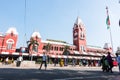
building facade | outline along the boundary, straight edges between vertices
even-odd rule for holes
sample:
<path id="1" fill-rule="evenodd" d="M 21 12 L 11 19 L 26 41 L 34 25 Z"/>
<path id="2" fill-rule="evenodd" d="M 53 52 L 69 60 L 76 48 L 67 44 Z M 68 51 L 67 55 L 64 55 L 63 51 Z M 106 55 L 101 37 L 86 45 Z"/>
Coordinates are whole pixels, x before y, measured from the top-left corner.
<path id="1" fill-rule="evenodd" d="M 4 34 L 6 35 L 0 34 L 0 55 L 7 55 L 11 54 L 12 55 L 16 50 L 16 46 L 17 42 L 18 34 L 15 28 L 12 28 L 8 29 L 8 31 Z"/>
<path id="2" fill-rule="evenodd" d="M 35 56 L 40 56 L 44 55 L 41 53 L 46 52 L 49 56 L 51 58 L 72 58 L 79 59 L 96 60 L 100 60 L 101 56 L 106 55 L 107 52 L 110 51 L 112 52 L 112 48 L 106 43 L 104 47 L 103 48 L 94 46 L 89 46 L 87 45 L 86 34 L 86 30 L 85 26 L 82 21 L 78 16 L 74 24 L 73 29 L 73 44 L 70 44 L 64 41 L 58 40 L 48 39 L 44 41 L 44 39 L 43 41 L 39 32 L 34 32 L 31 36 L 30 40 L 28 41 L 27 42 L 28 47 L 21 47 L 20 49 L 16 49 L 18 34 L 16 30 L 17 29 L 11 28 L 7 31 L 5 35 L 0 35 L 0 55 L 17 55 L 30 56 L 28 55 Z M 114 54 L 111 55 L 114 57 Z"/>
<path id="3" fill-rule="evenodd" d="M 86 29 L 82 21 L 78 16 L 74 24 L 73 29 L 73 44 L 70 44 L 64 41 L 56 40 L 48 39 L 45 41 L 43 41 L 41 37 L 37 37 L 40 36 L 40 33 L 39 32 L 35 32 L 31 35 L 35 35 L 30 37 L 34 39 L 34 40 L 38 40 L 35 38 L 38 38 L 39 41 L 38 41 L 40 45 L 37 46 L 39 47 L 35 48 L 39 50 L 38 51 L 36 50 L 37 52 L 36 53 L 34 52 L 30 52 L 33 53 L 34 53 L 37 55 L 41 55 L 41 53 L 44 53 L 42 52 L 47 51 L 48 55 L 53 58 L 65 58 L 69 57 L 69 58 L 84 59 L 82 58 L 87 59 L 100 60 L 101 56 L 105 55 L 106 57 L 107 53 L 108 52 L 112 52 L 112 49 L 110 45 L 107 44 L 109 43 L 105 43 L 104 47 L 103 48 L 95 46 L 89 46 L 87 45 L 86 34 Z M 64 54 L 64 51 L 66 46 L 69 46 L 67 57 L 66 54 Z M 49 50 L 46 50 L 45 47 L 48 47 L 48 43 L 50 46 Z M 32 47 L 31 47 L 30 51 L 34 51 Z M 114 58 L 114 54 L 110 54 L 113 56 Z"/>

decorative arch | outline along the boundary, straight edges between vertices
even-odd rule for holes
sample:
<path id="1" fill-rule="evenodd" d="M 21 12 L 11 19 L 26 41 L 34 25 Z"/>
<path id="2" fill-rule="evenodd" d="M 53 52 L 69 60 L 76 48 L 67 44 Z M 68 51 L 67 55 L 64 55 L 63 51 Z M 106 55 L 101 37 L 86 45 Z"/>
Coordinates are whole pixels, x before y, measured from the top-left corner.
<path id="1" fill-rule="evenodd" d="M 10 43 L 14 44 L 14 40 L 13 39 L 8 39 L 6 42 L 6 43 Z"/>

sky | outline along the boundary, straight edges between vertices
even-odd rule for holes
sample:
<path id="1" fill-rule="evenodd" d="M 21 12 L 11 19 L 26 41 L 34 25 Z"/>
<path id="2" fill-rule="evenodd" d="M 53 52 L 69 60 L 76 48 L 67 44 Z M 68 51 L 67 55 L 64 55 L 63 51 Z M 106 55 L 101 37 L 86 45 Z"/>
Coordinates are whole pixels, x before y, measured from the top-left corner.
<path id="1" fill-rule="evenodd" d="M 114 52 L 116 51 L 118 46 L 120 46 L 120 28 L 118 24 L 119 23 L 120 15 L 120 5 L 119 0 L 26 0 L 26 9 L 25 6 L 25 0 L 0 0 L 0 32 L 2 32 L 4 34 L 10 27 L 14 27 L 17 29 L 18 33 L 18 38 L 17 47 L 26 46 L 26 41 L 28 41 L 34 31 L 38 31 L 40 33 L 42 40 L 50 39 L 61 40 L 65 41 L 71 44 L 73 44 L 73 39 L 72 35 L 73 29 L 74 24 L 77 18 L 78 15 L 84 24 L 86 29 L 86 31 L 87 45 L 98 46 L 103 48 L 104 44 L 107 43 L 111 44 L 110 34 L 110 30 L 107 29 L 106 20 L 107 16 L 106 11 L 106 6 L 108 6 L 110 20 L 111 26 L 110 24 L 112 37 L 113 48 Z M 26 33 L 26 37 L 25 35 Z"/>

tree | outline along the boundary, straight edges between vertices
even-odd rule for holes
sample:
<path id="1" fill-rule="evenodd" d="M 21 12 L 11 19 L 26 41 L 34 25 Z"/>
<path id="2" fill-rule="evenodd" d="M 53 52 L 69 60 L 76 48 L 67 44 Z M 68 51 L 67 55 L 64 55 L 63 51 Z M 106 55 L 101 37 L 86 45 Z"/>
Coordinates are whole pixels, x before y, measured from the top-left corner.
<path id="1" fill-rule="evenodd" d="M 47 43 L 45 47 L 45 49 L 48 55 L 49 53 L 50 55 L 50 52 L 52 45 L 49 43 Z M 48 57 L 48 64 L 49 62 L 49 55 Z"/>
<path id="2" fill-rule="evenodd" d="M 70 47 L 66 45 L 64 47 L 63 55 L 67 55 L 67 59 L 65 59 L 65 61 L 64 65 L 66 65 L 67 67 L 68 63 L 68 55 L 70 54 L 69 49 L 70 51 Z"/>
<path id="3" fill-rule="evenodd" d="M 45 47 L 45 49 L 47 52 L 48 54 L 50 52 L 52 45 L 49 43 L 47 43 Z"/>
<path id="4" fill-rule="evenodd" d="M 36 46 L 40 46 L 39 45 L 38 41 L 33 39 L 32 37 L 29 42 L 28 40 L 27 42 L 28 48 L 28 52 L 30 52 L 30 49 L 32 45 L 32 50 L 34 50 Z"/>
<path id="5" fill-rule="evenodd" d="M 70 51 L 70 47 L 66 45 L 64 47 L 63 55 L 69 55 L 70 54 L 69 49 Z"/>
<path id="6" fill-rule="evenodd" d="M 29 56 L 31 56 L 31 60 L 32 60 L 32 56 L 33 51 L 38 52 L 38 48 L 39 44 L 37 40 L 34 40 L 34 38 L 31 38 L 30 41 L 27 41 L 28 49 L 28 53 L 32 55 Z M 32 50 L 31 48 L 32 46 Z"/>

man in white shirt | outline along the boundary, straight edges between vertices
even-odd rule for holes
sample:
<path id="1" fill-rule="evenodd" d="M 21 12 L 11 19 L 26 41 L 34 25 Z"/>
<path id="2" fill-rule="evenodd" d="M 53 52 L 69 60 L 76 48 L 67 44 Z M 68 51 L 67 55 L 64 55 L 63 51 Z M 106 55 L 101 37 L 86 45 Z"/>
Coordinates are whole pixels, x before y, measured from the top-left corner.
<path id="1" fill-rule="evenodd" d="M 120 57 L 116 52 L 116 61 L 117 59 L 119 70 L 119 74 L 120 72 Z"/>
<path id="2" fill-rule="evenodd" d="M 9 58 L 8 56 L 5 61 L 6 64 L 8 64 Z"/>
<path id="3" fill-rule="evenodd" d="M 23 62 L 23 60 L 22 56 L 19 56 L 17 60 L 17 67 L 20 67 L 21 63 L 22 60 Z"/>
<path id="4" fill-rule="evenodd" d="M 45 69 L 46 71 L 47 65 L 47 56 L 45 52 L 44 52 L 42 57 L 42 61 L 39 69 L 40 71 L 43 63 L 44 63 Z"/>

